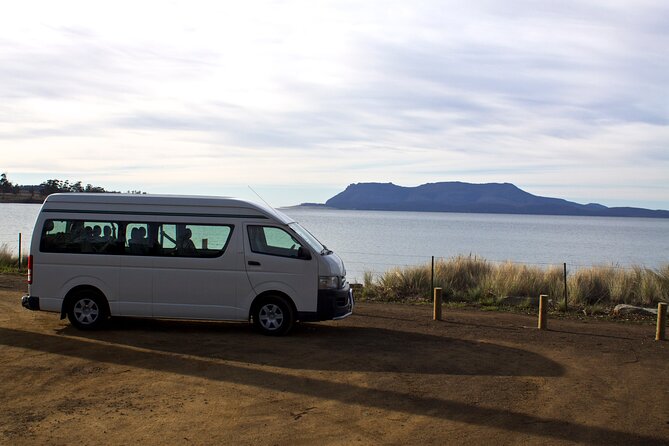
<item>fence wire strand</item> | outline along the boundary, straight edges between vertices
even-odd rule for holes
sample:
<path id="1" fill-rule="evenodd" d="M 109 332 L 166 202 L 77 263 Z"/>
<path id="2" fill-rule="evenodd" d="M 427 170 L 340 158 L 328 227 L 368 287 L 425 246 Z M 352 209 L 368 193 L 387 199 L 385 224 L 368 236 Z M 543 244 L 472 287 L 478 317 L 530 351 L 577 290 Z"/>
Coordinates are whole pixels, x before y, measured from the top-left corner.
<path id="1" fill-rule="evenodd" d="M 361 273 L 368 272 L 375 274 L 382 274 L 392 269 L 420 267 L 431 262 L 432 256 L 412 254 L 400 254 L 384 252 L 343 251 L 337 251 L 344 259 L 346 265 L 355 265 L 354 269 Z M 634 271 L 640 269 L 656 269 L 643 264 L 628 265 L 599 263 L 588 263 L 569 261 L 544 262 L 540 261 L 529 262 L 507 259 L 503 260 L 487 258 L 469 253 L 465 254 L 446 256 L 434 256 L 434 262 L 448 262 L 456 259 L 463 258 L 486 262 L 491 264 L 500 265 L 508 264 L 529 266 L 548 267 L 561 267 L 566 263 L 569 270 L 574 271 L 590 268 L 604 268 L 628 271 Z M 19 250 L 18 243 L 19 234 L 0 229 L 0 248 L 8 250 L 13 254 L 17 254 Z M 25 255 L 30 245 L 30 233 L 22 233 L 21 252 Z M 349 255 L 355 259 L 346 260 Z M 365 269 L 364 266 L 371 266 Z M 366 257 L 371 258 L 366 261 Z"/>

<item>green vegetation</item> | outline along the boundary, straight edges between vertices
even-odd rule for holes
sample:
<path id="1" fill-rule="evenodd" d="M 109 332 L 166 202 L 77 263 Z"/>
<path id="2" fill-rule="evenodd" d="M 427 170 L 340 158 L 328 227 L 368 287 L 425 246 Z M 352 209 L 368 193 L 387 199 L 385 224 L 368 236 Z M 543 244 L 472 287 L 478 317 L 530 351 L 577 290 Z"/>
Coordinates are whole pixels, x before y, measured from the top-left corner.
<path id="1" fill-rule="evenodd" d="M 102 187 L 96 186 L 89 184 L 83 185 L 81 181 L 71 183 L 67 180 L 50 179 L 45 181 L 38 185 L 23 185 L 15 184 L 8 180 L 5 172 L 0 175 L 0 202 L 39 203 L 43 202 L 48 195 L 55 193 L 82 192 L 91 193 L 120 193 L 117 191 L 109 191 Z M 146 193 L 138 190 L 133 190 L 126 193 L 139 194 L 144 194 Z"/>
<path id="2" fill-rule="evenodd" d="M 18 256 L 12 253 L 7 245 L 8 244 L 0 244 L 0 273 L 19 273 L 19 261 Z M 27 256 L 23 256 L 22 263 L 23 270 L 25 270 L 27 263 Z"/>
<path id="3" fill-rule="evenodd" d="M 510 263 L 496 264 L 474 256 L 459 256 L 446 260 L 440 260 L 435 263 L 435 287 L 442 287 L 444 302 L 476 302 L 490 309 L 504 304 L 504 300 L 509 297 L 526 297 L 535 298 L 545 293 L 558 304 L 563 305 L 564 287 L 562 266 L 544 268 Z M 646 306 L 669 300 L 669 264 L 656 270 L 641 267 L 621 268 L 610 266 L 598 266 L 576 270 L 568 275 L 569 305 L 584 308 L 601 307 L 623 303 Z M 367 271 L 364 276 L 361 298 L 365 300 L 403 302 L 431 301 L 431 266 L 427 264 L 418 266 L 392 269 L 377 277 Z"/>
<path id="4" fill-rule="evenodd" d="M 435 262 L 435 287 L 441 287 L 444 303 L 456 309 L 470 303 L 476 303 L 486 310 L 496 310 L 504 307 L 506 298 L 513 297 L 531 298 L 514 305 L 520 309 L 530 309 L 528 302 L 542 294 L 547 294 L 559 308 L 563 309 L 564 284 L 562 267 L 557 266 L 544 268 L 510 263 L 495 264 L 479 257 L 460 256 Z M 568 275 L 569 306 L 585 309 L 590 313 L 599 313 L 618 303 L 647 306 L 654 306 L 661 301 L 669 301 L 669 264 L 655 270 L 641 267 L 621 268 L 610 266 L 597 266 L 578 270 Z M 364 273 L 362 290 L 356 293 L 362 300 L 412 303 L 431 302 L 431 277 L 430 264 L 412 267 L 394 268 L 377 277 L 370 272 Z M 0 273 L 19 273 L 18 257 L 12 253 L 7 245 L 0 246 Z M 27 255 L 22 259 L 23 271 L 27 265 Z"/>
<path id="5" fill-rule="evenodd" d="M 11 183 L 11 182 L 7 180 L 7 177 L 5 173 L 1 173 L 3 174 L 0 174 L 0 193 L 3 195 L 7 193 L 13 193 L 15 194 L 19 192 L 19 186 Z"/>

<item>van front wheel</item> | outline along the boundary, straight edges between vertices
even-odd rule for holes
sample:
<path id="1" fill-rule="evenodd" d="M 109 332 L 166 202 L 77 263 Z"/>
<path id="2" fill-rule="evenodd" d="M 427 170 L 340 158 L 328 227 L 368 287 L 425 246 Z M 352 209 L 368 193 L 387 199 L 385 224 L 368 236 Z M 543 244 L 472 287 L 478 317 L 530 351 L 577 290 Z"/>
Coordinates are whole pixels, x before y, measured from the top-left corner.
<path id="1" fill-rule="evenodd" d="M 264 299 L 256 306 L 252 316 L 254 327 L 264 335 L 279 336 L 287 334 L 293 326 L 294 320 L 294 316 L 292 308 L 285 300 L 279 297 L 269 297 Z"/>
<path id="2" fill-rule="evenodd" d="M 78 292 L 72 299 L 67 312 L 68 318 L 72 325 L 79 329 L 88 330 L 97 329 L 101 327 L 108 317 L 104 298 L 98 294 L 93 292 L 88 291 L 86 292 Z"/>

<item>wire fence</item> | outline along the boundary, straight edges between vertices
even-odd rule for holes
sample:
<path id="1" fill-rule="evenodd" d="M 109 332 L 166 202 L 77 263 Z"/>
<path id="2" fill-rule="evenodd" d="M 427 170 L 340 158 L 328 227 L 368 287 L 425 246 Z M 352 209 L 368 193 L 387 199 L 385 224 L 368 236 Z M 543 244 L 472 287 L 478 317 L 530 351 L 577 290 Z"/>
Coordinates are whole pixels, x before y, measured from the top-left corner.
<path id="1" fill-rule="evenodd" d="M 565 275 L 591 268 L 603 268 L 621 271 L 634 271 L 661 268 L 665 265 L 649 266 L 642 263 L 630 265 L 603 262 L 597 263 L 572 261 L 523 261 L 512 259 L 497 259 L 480 256 L 472 253 L 446 256 L 442 255 L 429 256 L 416 254 L 401 254 L 384 251 L 376 252 L 357 250 L 343 250 L 336 253 L 344 260 L 347 270 L 347 275 L 351 283 L 361 283 L 366 278 L 379 278 L 393 271 L 398 270 L 425 267 L 430 267 L 431 262 L 442 263 L 463 257 L 483 261 L 493 266 L 508 265 L 515 265 L 533 268 L 565 268 Z M 16 232 L 0 229 L 0 252 L 16 257 L 21 256 L 21 264 L 25 267 L 25 259 L 29 253 L 31 232 Z"/>
<path id="2" fill-rule="evenodd" d="M 30 241 L 29 239 L 30 233 L 0 231 L 0 249 L 7 251 L 12 255 L 16 255 L 20 252 L 24 255 L 28 250 L 30 245 Z"/>
<path id="3" fill-rule="evenodd" d="M 558 299 L 565 310 L 574 302 L 591 304 L 601 302 L 650 303 L 669 298 L 669 262 L 654 268 L 641 265 L 629 265 L 576 262 L 521 261 L 510 259 L 491 259 L 473 254 L 464 254 L 448 256 L 431 256 L 383 252 L 345 251 L 336 252 L 345 260 L 348 283 L 362 285 L 372 296 L 381 295 L 396 298 L 428 297 L 434 287 L 448 286 L 450 295 L 467 300 L 483 294 L 487 296 L 533 296 L 548 292 L 552 298 Z M 0 240 L 0 267 L 26 269 L 30 245 L 29 234 L 17 233 L 12 236 L 13 244 L 5 234 Z"/>
<path id="4" fill-rule="evenodd" d="M 528 262 L 512 260 L 490 260 L 476 255 L 462 255 L 447 257 L 431 257 L 415 263 L 400 263 L 353 261 L 348 281 L 363 285 L 363 297 L 374 300 L 405 301 L 430 299 L 433 288 L 443 288 L 451 301 L 470 301 L 490 302 L 494 305 L 514 299 L 529 306 L 527 299 L 544 294 L 551 297 L 551 305 L 555 305 L 566 311 L 573 307 L 585 308 L 623 303 L 648 306 L 669 298 L 669 262 L 656 268 L 632 265 L 571 263 L 565 262 Z M 389 261 L 394 257 L 390 254 Z"/>
<path id="5" fill-rule="evenodd" d="M 642 263 L 631 265 L 604 262 L 596 263 L 589 262 L 563 261 L 548 262 L 544 261 L 522 261 L 511 259 L 497 259 L 479 256 L 473 253 L 449 255 L 438 255 L 431 256 L 412 254 L 401 254 L 389 252 L 377 252 L 344 250 L 336 252 L 345 262 L 349 271 L 360 277 L 366 272 L 378 276 L 397 268 L 413 268 L 432 263 L 432 258 L 436 262 L 444 262 L 462 256 L 484 261 L 493 265 L 509 264 L 543 268 L 562 267 L 565 263 L 570 271 L 598 267 L 602 267 L 620 270 L 633 271 L 639 269 L 653 269 L 658 266 L 649 266 Z M 27 255 L 30 247 L 31 232 L 15 232 L 0 229 L 0 249 L 17 257 L 20 252 L 22 256 Z"/>
<path id="6" fill-rule="evenodd" d="M 433 258 L 435 262 L 447 262 L 458 257 L 459 255 L 445 256 L 433 256 L 405 255 L 386 253 L 370 253 L 347 251 L 336 252 L 344 259 L 348 269 L 356 276 L 361 276 L 366 273 L 378 276 L 385 274 L 392 270 L 399 268 L 413 268 L 430 265 Z M 626 265 L 611 263 L 591 263 L 567 261 L 544 262 L 540 261 L 522 261 L 507 259 L 494 259 L 468 254 L 461 254 L 460 256 L 466 257 L 476 260 L 480 260 L 492 265 L 502 265 L 509 264 L 529 267 L 548 268 L 566 266 L 569 271 L 574 271 L 591 268 L 605 268 L 628 271 L 633 271 L 639 269 L 654 269 L 644 264 Z M 370 258 L 372 260 L 359 259 L 359 255 Z"/>

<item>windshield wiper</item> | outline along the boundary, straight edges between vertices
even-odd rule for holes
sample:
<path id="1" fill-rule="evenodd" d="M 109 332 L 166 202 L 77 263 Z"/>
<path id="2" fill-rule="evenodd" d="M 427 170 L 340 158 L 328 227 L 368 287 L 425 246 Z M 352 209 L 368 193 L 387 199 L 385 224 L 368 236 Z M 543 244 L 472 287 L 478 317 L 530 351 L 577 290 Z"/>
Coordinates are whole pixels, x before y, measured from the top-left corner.
<path id="1" fill-rule="evenodd" d="M 330 250 L 325 246 L 323 244 L 323 248 L 320 253 L 322 255 L 328 255 L 333 253 L 334 252 Z"/>

